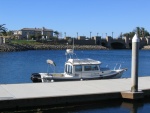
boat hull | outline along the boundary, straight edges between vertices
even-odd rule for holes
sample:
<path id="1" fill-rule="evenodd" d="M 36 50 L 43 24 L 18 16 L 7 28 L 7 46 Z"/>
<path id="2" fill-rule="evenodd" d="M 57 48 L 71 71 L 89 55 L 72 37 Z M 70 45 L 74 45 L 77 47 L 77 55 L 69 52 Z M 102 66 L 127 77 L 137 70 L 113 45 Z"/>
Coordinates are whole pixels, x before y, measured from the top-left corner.
<path id="1" fill-rule="evenodd" d="M 107 75 L 101 75 L 94 77 L 70 77 L 56 76 L 49 75 L 46 73 L 41 73 L 43 74 L 37 73 L 33 73 L 31 76 L 32 83 L 33 82 L 54 82 L 69 81 L 76 81 L 89 80 L 93 80 L 108 79 L 113 79 L 120 78 L 125 70 L 123 68 L 122 70 L 114 73 L 111 73 Z"/>

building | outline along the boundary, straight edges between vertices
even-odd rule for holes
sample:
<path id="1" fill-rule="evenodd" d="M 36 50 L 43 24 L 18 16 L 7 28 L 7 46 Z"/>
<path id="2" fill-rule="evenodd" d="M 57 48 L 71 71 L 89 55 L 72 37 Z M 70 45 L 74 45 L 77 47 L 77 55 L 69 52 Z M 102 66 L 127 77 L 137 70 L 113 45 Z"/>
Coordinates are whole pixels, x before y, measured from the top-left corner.
<path id="1" fill-rule="evenodd" d="M 78 36 L 78 40 L 85 40 L 86 38 L 86 36 Z"/>
<path id="2" fill-rule="evenodd" d="M 65 36 L 64 39 L 67 40 L 71 39 L 71 37 L 69 36 Z"/>
<path id="3" fill-rule="evenodd" d="M 38 37 L 42 38 L 40 37 L 44 38 L 48 38 L 53 37 L 53 30 L 51 29 L 47 29 L 43 27 L 44 28 L 22 28 L 24 29 L 14 31 L 14 36 L 18 38 L 19 39 L 29 39 L 35 37 L 36 38 L 40 38 Z"/>

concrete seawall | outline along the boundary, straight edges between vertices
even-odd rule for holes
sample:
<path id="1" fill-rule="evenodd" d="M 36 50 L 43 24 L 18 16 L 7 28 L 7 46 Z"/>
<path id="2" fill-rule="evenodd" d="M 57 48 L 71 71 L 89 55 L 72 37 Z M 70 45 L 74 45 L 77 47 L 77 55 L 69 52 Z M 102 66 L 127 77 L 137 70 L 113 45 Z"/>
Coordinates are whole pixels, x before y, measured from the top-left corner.
<path id="1" fill-rule="evenodd" d="M 145 46 L 141 49 L 144 50 L 150 50 L 150 45 L 146 45 L 148 46 Z"/>
<path id="2" fill-rule="evenodd" d="M 11 44 L 3 44 L 1 45 L 0 46 L 0 52 L 6 52 L 15 51 L 19 51 L 34 50 L 66 50 L 68 48 L 72 48 L 72 45 L 67 45 L 69 46 L 65 45 L 50 45 L 44 44 L 36 45 L 32 46 L 34 45 L 27 45 Z M 104 50 L 108 49 L 108 48 L 98 45 L 76 45 L 73 47 L 77 50 Z"/>

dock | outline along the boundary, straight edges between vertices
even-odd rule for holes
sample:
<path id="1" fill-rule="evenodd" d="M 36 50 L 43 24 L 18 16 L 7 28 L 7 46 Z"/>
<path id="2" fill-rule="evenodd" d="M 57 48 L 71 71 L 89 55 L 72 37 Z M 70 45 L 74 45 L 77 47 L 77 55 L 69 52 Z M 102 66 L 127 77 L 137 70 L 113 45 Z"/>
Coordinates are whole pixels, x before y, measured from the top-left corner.
<path id="1" fill-rule="evenodd" d="M 113 99 L 136 99 L 143 98 L 146 96 L 150 96 L 150 76 L 147 76 L 143 77 L 139 77 L 138 80 L 139 81 L 138 88 L 139 92 L 135 93 L 130 92 L 131 88 L 131 78 L 110 79 L 100 80 L 79 81 L 63 82 L 42 83 L 33 83 L 13 84 L 0 84 L 0 109 L 19 108 L 27 107 L 46 106 L 53 106 L 78 103 L 84 102 L 97 101 Z"/>

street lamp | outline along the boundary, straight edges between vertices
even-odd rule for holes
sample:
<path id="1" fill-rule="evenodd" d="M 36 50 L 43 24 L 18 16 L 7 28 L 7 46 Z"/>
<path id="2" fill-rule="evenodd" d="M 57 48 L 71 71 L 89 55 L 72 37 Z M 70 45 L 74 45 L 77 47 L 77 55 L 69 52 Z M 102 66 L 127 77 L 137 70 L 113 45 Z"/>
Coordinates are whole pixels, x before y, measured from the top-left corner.
<path id="1" fill-rule="evenodd" d="M 90 32 L 90 40 L 91 38 L 91 33 L 93 32 Z"/>
<path id="2" fill-rule="evenodd" d="M 78 31 L 77 33 L 77 39 L 78 37 Z"/>
<path id="3" fill-rule="evenodd" d="M 65 37 L 66 39 L 66 32 L 64 32 Z"/>
<path id="4" fill-rule="evenodd" d="M 98 35 L 100 33 L 97 33 L 97 37 Z"/>

